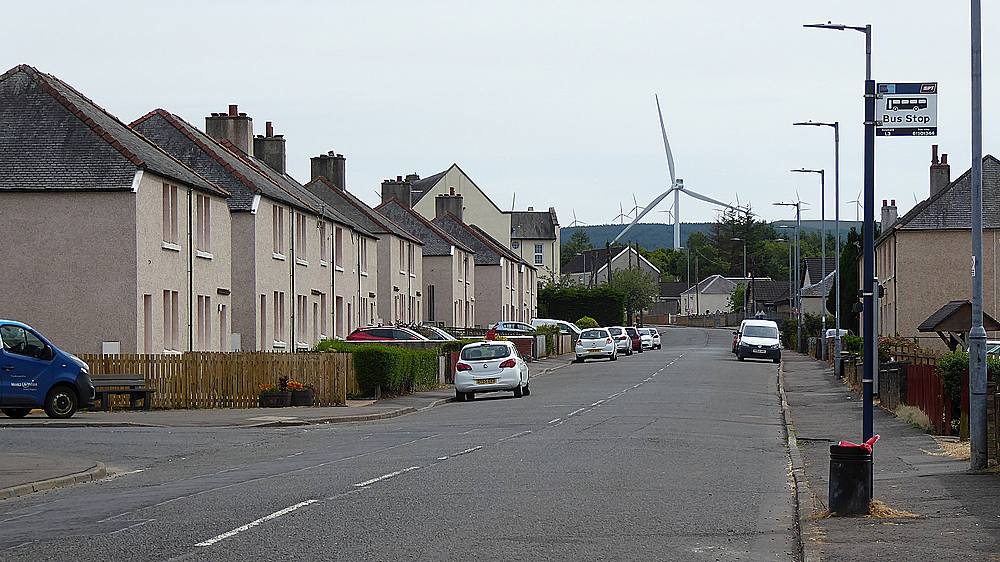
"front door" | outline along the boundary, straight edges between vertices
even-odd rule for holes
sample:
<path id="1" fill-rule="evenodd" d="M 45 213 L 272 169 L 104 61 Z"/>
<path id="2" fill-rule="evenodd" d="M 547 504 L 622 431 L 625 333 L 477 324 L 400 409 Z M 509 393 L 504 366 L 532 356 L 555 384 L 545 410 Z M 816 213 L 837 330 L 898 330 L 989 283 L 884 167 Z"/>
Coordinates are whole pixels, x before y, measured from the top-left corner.
<path id="1" fill-rule="evenodd" d="M 34 333 L 19 326 L 9 325 L 0 325 L 0 397 L 5 405 L 13 406 L 22 405 L 38 406 L 43 404 L 48 387 L 44 377 L 52 363 L 53 355 L 51 348 Z"/>

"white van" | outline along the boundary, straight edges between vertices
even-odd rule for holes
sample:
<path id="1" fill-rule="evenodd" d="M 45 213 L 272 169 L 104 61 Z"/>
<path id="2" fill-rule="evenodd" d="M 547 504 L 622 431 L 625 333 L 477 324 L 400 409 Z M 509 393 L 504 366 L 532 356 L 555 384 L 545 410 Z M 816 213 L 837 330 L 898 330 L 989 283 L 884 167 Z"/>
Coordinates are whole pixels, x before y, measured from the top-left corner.
<path id="1" fill-rule="evenodd" d="M 746 358 L 771 359 L 775 363 L 780 363 L 781 355 L 780 333 L 776 322 L 765 320 L 747 320 L 742 326 L 736 351 L 737 359 L 742 361 Z"/>
<path id="2" fill-rule="evenodd" d="M 531 321 L 531 326 L 536 328 L 540 326 L 551 325 L 559 326 L 562 333 L 567 333 L 571 335 L 573 340 L 579 339 L 582 330 L 573 323 L 562 320 L 536 318 Z"/>

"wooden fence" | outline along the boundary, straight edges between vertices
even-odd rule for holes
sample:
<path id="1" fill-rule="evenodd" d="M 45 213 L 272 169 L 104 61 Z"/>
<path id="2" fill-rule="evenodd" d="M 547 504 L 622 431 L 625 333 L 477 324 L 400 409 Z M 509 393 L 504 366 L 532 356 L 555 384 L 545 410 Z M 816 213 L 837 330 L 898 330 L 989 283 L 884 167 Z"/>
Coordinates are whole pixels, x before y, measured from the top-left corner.
<path id="1" fill-rule="evenodd" d="M 906 404 L 917 407 L 927 415 L 936 434 L 947 435 L 951 433 L 951 416 L 950 399 L 946 400 L 942 381 L 935 371 L 932 365 L 921 365 L 911 364 L 906 367 Z"/>
<path id="2" fill-rule="evenodd" d="M 140 354 L 118 355 L 81 355 L 80 358 L 90 366 L 92 378 L 115 374 L 138 374 L 144 377 L 147 385 L 155 390 L 152 402 L 153 408 L 256 408 L 261 385 L 276 385 L 280 377 L 285 376 L 315 387 L 315 406 L 342 405 L 346 403 L 348 380 L 354 380 L 352 356 L 347 353 L 188 352 L 183 354 L 155 355 Z"/>

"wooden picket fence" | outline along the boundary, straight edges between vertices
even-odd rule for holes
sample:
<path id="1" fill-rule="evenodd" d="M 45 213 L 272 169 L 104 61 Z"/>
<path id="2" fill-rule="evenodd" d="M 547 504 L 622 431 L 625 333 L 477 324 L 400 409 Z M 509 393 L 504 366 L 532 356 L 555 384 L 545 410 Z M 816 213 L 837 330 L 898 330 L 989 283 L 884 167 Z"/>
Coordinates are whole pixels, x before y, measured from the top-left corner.
<path id="1" fill-rule="evenodd" d="M 144 376 L 147 385 L 155 390 L 152 399 L 152 407 L 162 409 L 207 408 L 250 408 L 258 406 L 258 396 L 262 385 L 276 384 L 282 375 L 313 386 L 315 390 L 314 406 L 346 405 L 348 380 L 354 380 L 352 355 L 348 353 L 189 352 L 181 354 L 80 355 L 80 358 L 90 366 L 92 378 L 115 374 L 135 374 Z"/>

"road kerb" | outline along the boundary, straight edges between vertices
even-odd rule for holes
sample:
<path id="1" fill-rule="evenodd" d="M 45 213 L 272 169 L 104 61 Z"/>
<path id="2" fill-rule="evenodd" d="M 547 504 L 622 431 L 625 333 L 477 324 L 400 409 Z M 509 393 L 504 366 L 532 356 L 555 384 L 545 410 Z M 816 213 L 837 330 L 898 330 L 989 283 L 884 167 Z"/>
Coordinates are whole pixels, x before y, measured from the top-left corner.
<path id="1" fill-rule="evenodd" d="M 71 486 L 80 483 L 102 479 L 108 476 L 107 468 L 103 463 L 97 462 L 88 470 L 59 477 L 47 479 L 0 489 L 0 500 L 9 499 L 41 491 Z"/>
<path id="2" fill-rule="evenodd" d="M 819 549 L 810 542 L 805 535 L 805 530 L 810 523 L 807 519 L 812 507 L 807 503 L 807 499 L 811 497 L 811 492 L 806 478 L 804 474 L 804 466 L 801 453 L 796 441 L 794 426 L 791 421 L 790 411 L 784 386 L 784 361 L 780 361 L 778 372 L 778 388 L 782 412 L 782 418 L 791 465 L 791 472 L 794 485 L 795 505 L 799 534 L 799 544 L 801 559 L 805 562 L 818 562 L 822 559 Z"/>

